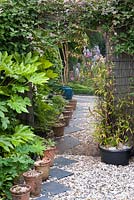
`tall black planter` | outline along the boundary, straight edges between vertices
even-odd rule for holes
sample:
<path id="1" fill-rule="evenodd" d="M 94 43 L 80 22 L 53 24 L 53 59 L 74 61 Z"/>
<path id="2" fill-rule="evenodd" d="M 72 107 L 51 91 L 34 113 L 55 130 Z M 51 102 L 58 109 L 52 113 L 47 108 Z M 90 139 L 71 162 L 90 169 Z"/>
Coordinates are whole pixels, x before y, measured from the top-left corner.
<path id="1" fill-rule="evenodd" d="M 130 146 L 130 148 L 118 150 L 119 149 L 115 150 L 112 150 L 106 149 L 100 146 L 99 147 L 100 149 L 101 161 L 107 164 L 120 165 L 127 165 L 129 164 L 129 160 L 131 151 L 132 148 Z"/>

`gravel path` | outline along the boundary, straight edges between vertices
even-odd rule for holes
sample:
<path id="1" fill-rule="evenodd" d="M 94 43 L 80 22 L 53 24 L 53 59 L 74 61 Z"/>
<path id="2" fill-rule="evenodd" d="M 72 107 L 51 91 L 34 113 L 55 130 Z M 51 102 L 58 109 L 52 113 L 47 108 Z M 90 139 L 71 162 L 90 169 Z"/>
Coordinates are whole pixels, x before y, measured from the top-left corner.
<path id="1" fill-rule="evenodd" d="M 77 138 L 81 141 L 80 145 L 68 151 L 61 155 L 67 158 L 76 160 L 79 162 L 66 166 L 62 167 L 62 169 L 75 173 L 73 175 L 56 181 L 70 187 L 70 191 L 56 195 L 50 199 L 55 200 L 134 200 L 134 163 L 131 159 L 129 166 L 119 166 L 107 165 L 101 162 L 98 152 L 97 145 L 93 140 L 94 120 L 92 116 L 89 116 L 88 107 L 90 106 L 91 109 L 93 109 L 96 97 L 78 96 L 73 97 L 78 99 L 78 104 L 76 112 L 75 110 L 74 116 L 71 122 L 71 126 L 79 126 L 80 128 L 84 128 L 84 130 L 73 133 L 72 135 Z"/>
<path id="2" fill-rule="evenodd" d="M 76 111 L 74 111 L 72 120 L 70 122 L 70 126 L 75 126 L 83 129 L 83 130 L 76 132 L 75 132 L 70 135 L 78 139 L 79 139 L 80 143 L 80 145 L 79 145 L 74 148 L 67 151 L 66 154 L 77 155 L 95 156 L 99 156 L 98 145 L 96 142 L 94 142 L 93 136 L 95 121 L 93 117 L 89 112 L 89 106 L 92 111 L 93 109 L 96 101 L 96 97 L 92 96 L 75 96 L 72 98 L 77 99 L 77 107 Z"/>

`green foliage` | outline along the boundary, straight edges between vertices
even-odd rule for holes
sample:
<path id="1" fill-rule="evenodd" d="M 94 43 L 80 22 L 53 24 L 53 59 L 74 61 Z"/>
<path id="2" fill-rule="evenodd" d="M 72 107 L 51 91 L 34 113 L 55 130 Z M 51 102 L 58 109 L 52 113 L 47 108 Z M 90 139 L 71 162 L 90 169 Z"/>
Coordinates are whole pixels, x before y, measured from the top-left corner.
<path id="1" fill-rule="evenodd" d="M 18 52 L 27 52 L 33 48 L 30 41 L 32 40 L 32 33 L 35 28 L 36 30 L 37 25 L 39 25 L 40 21 L 41 20 L 37 20 L 39 13 L 39 8 L 37 7 L 38 3 L 38 1 L 31 0 L 31 1 L 26 0 L 22 0 L 21 2 L 18 0 L 7 0 L 5 3 L 1 4 L 1 9 L 0 16 L 1 20 L 0 27 L 0 51 L 7 50 L 5 51 L 11 52 L 9 53 L 17 51 Z"/>
<path id="2" fill-rule="evenodd" d="M 49 138 L 48 139 L 44 139 L 44 143 L 46 147 L 46 148 L 53 147 L 56 145 L 55 141 Z"/>
<path id="3" fill-rule="evenodd" d="M 77 83 L 73 82 L 68 84 L 73 90 L 74 94 L 82 94 L 93 95 L 94 93 L 94 89 L 92 85 L 87 86 L 87 85 L 82 84 L 84 83 Z"/>
<path id="4" fill-rule="evenodd" d="M 28 170 L 33 164 L 33 161 L 29 156 L 25 155 L 14 155 L 9 157 L 3 158 L 0 155 L 0 167 L 1 171 L 0 176 L 0 198 L 5 199 L 5 200 L 8 199 L 8 200 L 12 199 L 9 190 L 11 187 L 15 178 L 16 178 L 24 172 Z"/>
<path id="5" fill-rule="evenodd" d="M 1 198 L 10 199 L 9 189 L 12 184 L 14 179 L 22 172 L 28 169 L 28 168 L 33 162 L 31 158 L 38 155 L 42 155 L 45 148 L 45 146 L 41 138 L 37 137 L 33 134 L 33 130 L 28 126 L 21 124 L 21 120 L 17 119 L 19 115 L 24 113 L 28 113 L 28 106 L 32 105 L 31 99 L 27 97 L 26 92 L 30 92 L 30 83 L 34 86 L 45 84 L 49 79 L 46 74 L 47 70 L 53 65 L 49 61 L 43 60 L 38 54 L 34 55 L 31 53 L 21 55 L 17 53 L 10 55 L 6 52 L 0 52 L 0 74 L 1 72 L 0 81 L 0 129 L 1 133 L 0 138 L 0 154 L 3 165 L 2 166 L 2 173 L 5 173 L 1 177 L 2 181 L 0 185 Z M 56 76 L 51 71 L 50 77 Z M 8 167 L 3 168 L 7 163 Z"/>
<path id="6" fill-rule="evenodd" d="M 59 115 L 60 115 L 64 108 L 64 106 L 66 103 L 62 96 L 58 95 L 54 95 L 51 99 L 45 99 L 43 98 L 39 95 L 37 95 L 35 99 L 35 109 L 34 107 L 35 113 L 35 122 L 36 122 L 35 126 L 35 130 L 37 130 L 37 132 L 46 132 L 50 130 L 53 125 L 54 125 L 57 120 Z"/>
<path id="7" fill-rule="evenodd" d="M 112 69 L 111 65 L 109 65 L 105 66 L 104 64 L 97 66 L 96 65 L 95 74 L 95 79 L 94 77 L 95 85 L 95 89 L 96 95 L 100 96 L 99 97 L 96 108 L 95 108 L 93 113 L 97 120 L 96 130 L 94 135 L 96 139 L 100 144 L 100 145 L 108 147 L 113 147 L 113 146 L 117 147 L 117 149 L 120 144 L 127 144 L 129 138 L 128 136 L 133 133 L 132 120 L 131 114 L 127 111 L 133 105 L 133 101 L 128 97 L 123 98 L 123 97 L 118 98 L 115 96 L 114 79 L 112 73 Z"/>

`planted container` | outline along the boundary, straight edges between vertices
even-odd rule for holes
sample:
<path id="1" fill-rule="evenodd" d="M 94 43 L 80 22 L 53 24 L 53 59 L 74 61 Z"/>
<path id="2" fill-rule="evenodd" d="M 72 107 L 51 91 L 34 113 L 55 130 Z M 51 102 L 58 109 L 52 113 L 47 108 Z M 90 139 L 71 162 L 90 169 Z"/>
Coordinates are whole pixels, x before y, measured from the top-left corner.
<path id="1" fill-rule="evenodd" d="M 12 196 L 12 200 L 29 200 L 30 198 L 30 194 L 31 186 L 29 185 L 24 184 L 22 185 L 14 185 L 10 190 Z"/>
<path id="2" fill-rule="evenodd" d="M 54 136 L 57 137 L 62 137 L 64 134 L 65 123 L 56 123 L 53 127 Z"/>
<path id="3" fill-rule="evenodd" d="M 64 110 L 63 112 L 63 116 L 66 117 L 66 116 L 70 117 L 71 120 L 73 112 L 74 111 Z"/>
<path id="4" fill-rule="evenodd" d="M 107 164 L 120 165 L 128 165 L 129 163 L 130 154 L 132 149 L 132 147 L 130 147 L 123 149 L 107 149 L 100 146 L 99 145 L 101 157 L 101 161 Z"/>
<path id="5" fill-rule="evenodd" d="M 46 157 L 50 159 L 51 160 L 50 163 L 50 167 L 53 166 L 55 154 L 56 154 L 56 146 L 51 146 L 53 147 L 48 147 L 44 152 L 44 158 L 42 159 L 46 159 Z"/>
<path id="6" fill-rule="evenodd" d="M 73 93 L 72 87 L 71 89 L 69 86 L 64 86 L 62 87 L 63 93 L 63 97 L 68 100 L 72 99 Z"/>
<path id="7" fill-rule="evenodd" d="M 26 183 L 27 184 L 31 186 L 31 190 L 30 193 L 32 197 L 40 196 L 41 191 L 42 177 L 42 172 L 34 170 L 29 170 L 31 171 L 28 171 L 24 173 L 23 174 L 24 179 Z"/>
<path id="8" fill-rule="evenodd" d="M 69 111 L 73 111 L 74 108 L 73 105 L 66 105 L 64 108 L 64 109 Z"/>
<path id="9" fill-rule="evenodd" d="M 42 172 L 42 180 L 44 181 L 48 179 L 50 171 L 50 164 L 51 160 L 47 157 L 45 158 L 44 156 L 43 160 L 36 161 L 34 164 L 36 170 Z"/>
<path id="10" fill-rule="evenodd" d="M 68 126 L 70 121 L 70 116 L 65 116 L 64 119 L 65 126 Z"/>
<path id="11" fill-rule="evenodd" d="M 72 99 L 69 101 L 69 105 L 73 107 L 74 110 L 76 110 L 77 100 L 76 99 Z"/>

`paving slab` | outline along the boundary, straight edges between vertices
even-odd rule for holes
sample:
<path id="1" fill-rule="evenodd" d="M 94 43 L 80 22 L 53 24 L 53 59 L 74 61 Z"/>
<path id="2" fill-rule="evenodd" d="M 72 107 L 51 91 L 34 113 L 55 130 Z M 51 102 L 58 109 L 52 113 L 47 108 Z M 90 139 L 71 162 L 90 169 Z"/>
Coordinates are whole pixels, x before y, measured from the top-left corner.
<path id="1" fill-rule="evenodd" d="M 68 134 L 79 131 L 83 130 L 84 129 L 74 126 L 67 126 L 66 128 L 65 126 L 64 133 L 64 134 Z"/>
<path id="2" fill-rule="evenodd" d="M 61 179 L 72 175 L 74 174 L 65 170 L 59 169 L 61 168 L 54 167 L 56 168 L 51 168 L 50 173 L 50 178 L 54 178 Z"/>
<path id="3" fill-rule="evenodd" d="M 77 139 L 73 137 L 69 136 L 63 136 L 65 137 L 57 138 L 55 139 L 56 143 L 57 149 L 59 153 L 63 153 L 68 150 L 80 144 L 80 141 Z"/>
<path id="4" fill-rule="evenodd" d="M 69 159 L 61 156 L 57 158 L 54 160 L 54 166 L 62 167 L 68 165 L 78 162 L 79 161 L 75 160 Z"/>
<path id="5" fill-rule="evenodd" d="M 33 200 L 51 200 L 49 198 L 43 195 L 43 196 L 32 199 Z"/>
<path id="6" fill-rule="evenodd" d="M 49 182 L 47 182 L 43 183 L 43 190 L 42 194 L 44 195 L 45 193 L 46 197 L 48 195 L 53 195 L 51 196 L 56 195 L 62 193 L 63 193 L 70 190 L 71 189 L 63 184 L 58 183 L 53 181 Z"/>

